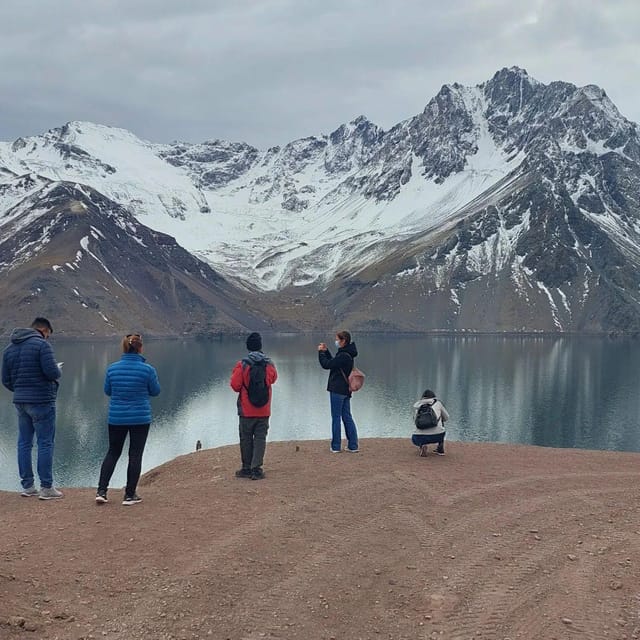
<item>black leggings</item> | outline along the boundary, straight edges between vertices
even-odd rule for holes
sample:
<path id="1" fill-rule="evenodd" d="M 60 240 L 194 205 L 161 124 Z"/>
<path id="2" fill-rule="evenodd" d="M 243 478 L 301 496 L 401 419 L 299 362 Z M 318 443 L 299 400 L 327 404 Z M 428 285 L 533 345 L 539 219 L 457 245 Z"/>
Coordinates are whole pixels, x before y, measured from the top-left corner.
<path id="1" fill-rule="evenodd" d="M 108 424 L 109 440 L 109 449 L 102 464 L 98 489 L 106 491 L 117 462 L 121 455 L 127 434 L 129 434 L 129 460 L 127 474 L 126 495 L 134 495 L 141 472 L 142 458 L 149 430 L 150 424 L 130 425 L 114 425 Z"/>

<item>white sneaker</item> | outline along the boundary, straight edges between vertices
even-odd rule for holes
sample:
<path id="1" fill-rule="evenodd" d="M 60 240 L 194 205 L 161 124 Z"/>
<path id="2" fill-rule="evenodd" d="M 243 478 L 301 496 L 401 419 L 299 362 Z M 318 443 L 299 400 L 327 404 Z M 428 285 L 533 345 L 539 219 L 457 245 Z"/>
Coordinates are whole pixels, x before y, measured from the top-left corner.
<path id="1" fill-rule="evenodd" d="M 22 490 L 21 492 L 21 496 L 26 497 L 30 497 L 39 495 L 39 492 L 37 488 L 33 485 L 32 486 Z"/>
<path id="2" fill-rule="evenodd" d="M 63 498 L 63 493 L 53 487 L 46 487 L 48 488 L 42 487 L 39 493 L 39 499 L 44 500 L 56 499 Z"/>

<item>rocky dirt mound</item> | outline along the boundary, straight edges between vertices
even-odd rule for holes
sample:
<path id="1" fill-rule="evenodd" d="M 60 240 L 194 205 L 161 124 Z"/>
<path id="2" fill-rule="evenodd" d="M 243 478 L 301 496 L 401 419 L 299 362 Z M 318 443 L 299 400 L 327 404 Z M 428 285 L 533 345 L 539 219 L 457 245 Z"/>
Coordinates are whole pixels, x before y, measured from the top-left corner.
<path id="1" fill-rule="evenodd" d="M 235 479 L 238 447 L 204 450 L 175 460 L 147 473 L 141 483 L 142 504 L 130 507 L 121 506 L 122 491 L 110 491 L 110 504 L 97 507 L 92 489 L 68 489 L 64 500 L 45 502 L 0 491 L 0 639 L 198 639 L 257 640 L 263 638 L 359 640 L 364 638 L 531 639 L 597 638 L 628 639 L 640 637 L 640 456 L 632 454 L 484 444 L 449 443 L 446 456 L 419 458 L 409 443 L 400 440 L 363 440 L 360 454 L 330 455 L 327 442 L 271 443 L 267 450 L 266 480 Z"/>

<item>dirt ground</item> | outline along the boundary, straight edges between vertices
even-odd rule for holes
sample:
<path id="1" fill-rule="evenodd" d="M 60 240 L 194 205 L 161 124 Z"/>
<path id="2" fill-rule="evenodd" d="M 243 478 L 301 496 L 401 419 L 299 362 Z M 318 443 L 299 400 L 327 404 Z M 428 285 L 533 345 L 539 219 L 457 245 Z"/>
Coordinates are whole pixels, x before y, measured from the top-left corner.
<path id="1" fill-rule="evenodd" d="M 408 441 L 363 439 L 361 453 L 330 454 L 328 442 L 269 443 L 263 481 L 234 478 L 239 456 L 237 446 L 202 451 L 178 458 L 146 474 L 141 481 L 142 504 L 121 506 L 122 491 L 110 490 L 110 504 L 96 506 L 93 489 L 67 489 L 63 500 L 48 502 L 0 491 L 0 639 L 213 639 L 254 640 L 265 638 L 342 640 L 375 639 L 546 640 L 572 638 L 632 639 L 640 636 L 640 454 L 567 450 L 487 444 L 448 443 L 447 456 L 420 458 Z"/>

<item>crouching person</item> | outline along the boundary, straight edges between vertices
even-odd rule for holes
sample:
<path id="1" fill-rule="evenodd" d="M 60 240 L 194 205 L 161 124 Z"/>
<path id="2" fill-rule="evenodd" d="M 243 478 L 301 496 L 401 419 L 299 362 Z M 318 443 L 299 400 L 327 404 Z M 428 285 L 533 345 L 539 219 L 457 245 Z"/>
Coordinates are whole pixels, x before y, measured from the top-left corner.
<path id="1" fill-rule="evenodd" d="M 419 400 L 413 405 L 415 430 L 412 436 L 412 443 L 419 448 L 419 452 L 420 456 L 426 456 L 428 452 L 428 444 L 436 444 L 435 454 L 444 455 L 444 441 L 446 433 L 444 423 L 449 420 L 449 415 L 442 402 L 436 399 L 435 393 L 431 390 L 427 388 Z"/>

